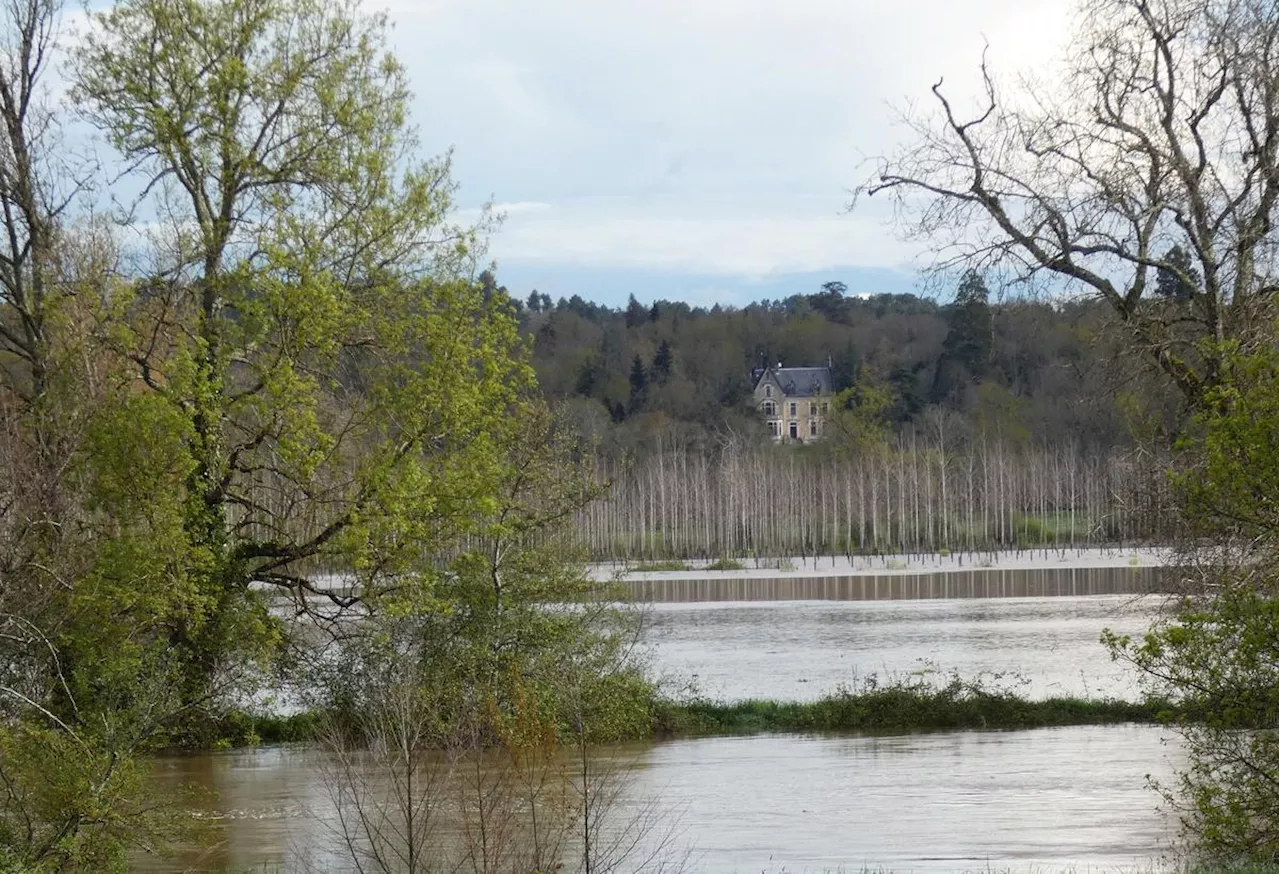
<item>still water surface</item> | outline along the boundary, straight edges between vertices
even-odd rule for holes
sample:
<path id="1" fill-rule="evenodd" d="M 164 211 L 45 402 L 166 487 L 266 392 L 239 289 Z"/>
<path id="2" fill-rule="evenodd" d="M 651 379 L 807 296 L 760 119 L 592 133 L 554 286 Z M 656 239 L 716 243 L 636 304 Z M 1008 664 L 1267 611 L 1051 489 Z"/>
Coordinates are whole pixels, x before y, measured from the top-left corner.
<path id="1" fill-rule="evenodd" d="M 624 764 L 630 777 L 619 818 L 655 799 L 662 812 L 679 833 L 670 855 L 690 854 L 687 870 L 717 872 L 861 871 L 864 866 L 899 871 L 1147 869 L 1167 848 L 1169 832 L 1145 776 L 1168 777 L 1177 764 L 1178 748 L 1163 743 L 1161 729 L 1139 726 L 1063 728 L 1015 732 L 964 732 L 887 736 L 768 736 L 688 740 L 602 751 L 602 757 Z M 900 676 L 936 668 L 969 677 L 993 673 L 1024 695 L 1133 696 L 1137 691 L 1097 641 L 1102 627 L 1138 632 L 1148 624 L 1156 606 L 1126 594 L 1076 597 L 824 602 L 789 601 L 653 605 L 645 638 L 655 667 L 674 690 L 691 685 L 709 697 L 809 699 L 868 675 Z M 332 815 L 317 750 L 281 747 L 160 759 L 159 786 L 195 785 L 209 794 L 202 803 L 216 846 L 146 870 L 240 870 L 260 868 L 343 870 L 332 850 Z"/>
<path id="2" fill-rule="evenodd" d="M 1106 626 L 1120 633 L 1137 633 L 1149 626 L 1158 602 L 1127 595 L 1099 595 L 1080 597 L 964 599 L 905 601 L 810 601 L 660 604 L 651 606 L 646 636 L 654 669 L 674 692 L 685 690 L 714 699 L 769 698 L 783 700 L 811 700 L 875 673 L 880 680 L 954 672 L 1033 697 L 1065 696 L 1138 698 L 1139 692 L 1125 666 L 1112 662 L 1098 638 Z"/>
<path id="3" fill-rule="evenodd" d="M 1146 775 L 1168 776 L 1178 751 L 1162 744 L 1160 730 L 1143 726 L 1061 728 L 1014 732 L 960 732 L 877 737 L 764 736 L 676 741 L 608 754 L 629 759 L 631 780 L 619 818 L 650 799 L 658 799 L 666 817 L 653 834 L 675 827 L 667 858 L 688 857 L 687 871 L 722 872 L 861 870 L 865 867 L 924 872 L 1012 869 L 1018 871 L 1093 870 L 1147 867 L 1166 850 L 1168 828 L 1144 782 Z M 161 760 L 158 781 L 164 785 L 197 783 L 217 793 L 214 848 L 183 862 L 202 871 L 276 866 L 299 871 L 307 861 L 320 870 L 342 870 L 333 848 L 328 802 L 315 751 L 297 747 L 252 750 Z"/>

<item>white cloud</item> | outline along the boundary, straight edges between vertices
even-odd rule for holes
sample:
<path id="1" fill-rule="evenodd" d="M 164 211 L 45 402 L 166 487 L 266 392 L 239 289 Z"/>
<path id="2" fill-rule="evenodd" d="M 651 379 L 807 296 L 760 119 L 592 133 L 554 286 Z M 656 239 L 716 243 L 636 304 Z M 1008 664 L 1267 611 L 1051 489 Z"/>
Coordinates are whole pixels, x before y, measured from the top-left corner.
<path id="1" fill-rule="evenodd" d="M 492 245 L 498 259 L 573 262 L 585 267 L 644 266 L 748 277 L 846 264 L 898 267 L 917 250 L 898 243 L 877 213 L 838 214 L 844 192 L 865 174 L 864 158 L 888 150 L 897 136 L 890 104 L 930 99 L 928 88 L 941 77 L 961 104 L 979 88 L 977 68 L 987 41 L 992 68 L 1009 75 L 1043 66 L 1065 41 L 1067 0 L 914 0 L 892 5 L 878 0 L 645 0 L 551 0 L 535 4 L 488 0 L 392 0 L 395 41 L 418 96 L 415 113 L 429 148 L 456 147 L 455 165 L 467 202 L 506 201 L 507 221 Z"/>
<path id="2" fill-rule="evenodd" d="M 908 247 L 886 240 L 878 219 L 869 213 L 845 214 L 840 199 L 803 198 L 799 204 L 745 204 L 738 202 L 619 198 L 575 201 L 553 207 L 511 215 L 493 241 L 491 251 L 500 263 L 523 262 L 571 263 L 601 267 L 635 268 L 745 278 L 760 278 L 789 273 L 818 271 L 841 266 L 900 269 L 911 259 Z"/>
<path id="3" fill-rule="evenodd" d="M 458 143 L 462 161 L 470 147 L 484 150 L 485 159 L 500 152 L 511 167 L 540 166 L 595 186 L 574 194 L 620 193 L 632 186 L 660 182 L 672 166 L 706 184 L 742 184 L 741 172 L 766 170 L 783 181 L 802 179 L 824 185 L 846 172 L 847 155 L 857 149 L 879 150 L 890 133 L 884 103 L 910 96 L 928 98 L 928 87 L 940 77 L 972 90 L 985 40 L 990 40 L 992 66 L 1009 72 L 1035 66 L 1053 55 L 1064 36 L 1065 0 L 974 0 L 886 3 L 875 0 L 805 0 L 784 4 L 769 0 L 658 0 L 600 3 L 595 0 L 559 0 L 519 5 L 499 0 L 398 1 L 391 8 L 398 44 L 419 95 L 419 116 L 427 135 Z"/>

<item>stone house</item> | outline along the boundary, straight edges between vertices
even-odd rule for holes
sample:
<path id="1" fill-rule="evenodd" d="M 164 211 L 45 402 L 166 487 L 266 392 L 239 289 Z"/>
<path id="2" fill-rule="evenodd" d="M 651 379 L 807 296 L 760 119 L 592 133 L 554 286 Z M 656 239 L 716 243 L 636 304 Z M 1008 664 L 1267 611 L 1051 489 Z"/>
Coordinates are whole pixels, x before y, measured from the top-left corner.
<path id="1" fill-rule="evenodd" d="M 773 439 L 780 441 L 808 443 L 822 438 L 824 431 L 824 423 L 834 399 L 831 365 L 811 367 L 783 367 L 780 361 L 776 367 L 755 368 L 752 372 L 754 401 L 757 409 L 766 421 Z"/>

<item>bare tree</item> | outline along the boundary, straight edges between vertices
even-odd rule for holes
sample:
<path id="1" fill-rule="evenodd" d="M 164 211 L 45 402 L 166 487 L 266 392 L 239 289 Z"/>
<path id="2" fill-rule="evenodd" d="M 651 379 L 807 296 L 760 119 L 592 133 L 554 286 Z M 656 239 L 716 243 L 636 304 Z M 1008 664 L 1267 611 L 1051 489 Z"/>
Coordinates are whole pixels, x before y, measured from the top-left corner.
<path id="1" fill-rule="evenodd" d="M 1006 93 L 983 61 L 983 99 L 975 114 L 965 115 L 937 82 L 931 112 L 907 115 L 914 140 L 884 159 L 856 194 L 891 196 L 906 234 L 940 251 L 934 269 L 1000 265 L 1023 277 L 1054 277 L 1109 302 L 1124 325 L 1193 405 L 1220 381 L 1225 343 L 1235 340 L 1247 346 L 1274 340 L 1266 314 L 1273 313 L 1277 287 L 1277 9 L 1269 0 L 1085 0 L 1061 88 L 1025 85 Z M 1180 290 L 1180 301 L 1156 294 L 1159 278 Z"/>
<path id="2" fill-rule="evenodd" d="M 0 8 L 0 355 L 13 361 L 0 369 L 0 382 L 30 403 L 42 398 L 49 378 L 50 348 L 49 326 L 66 289 L 58 280 L 57 249 L 65 211 L 86 184 L 86 174 L 60 145 L 61 122 L 51 104 L 45 79 L 54 54 L 61 4 L 55 0 L 6 0 Z"/>

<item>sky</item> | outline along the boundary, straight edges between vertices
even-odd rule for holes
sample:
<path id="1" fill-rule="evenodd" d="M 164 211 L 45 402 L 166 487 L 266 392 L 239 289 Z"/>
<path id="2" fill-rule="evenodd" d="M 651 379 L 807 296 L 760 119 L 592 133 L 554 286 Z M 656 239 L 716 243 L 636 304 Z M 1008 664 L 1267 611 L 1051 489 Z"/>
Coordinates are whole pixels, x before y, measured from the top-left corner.
<path id="1" fill-rule="evenodd" d="M 664 298 L 702 305 L 735 305 L 815 291 L 826 280 L 843 280 L 852 294 L 917 291 L 917 267 L 929 254 L 895 236 L 886 204 L 872 200 L 849 212 L 850 190 L 869 175 L 869 159 L 888 151 L 905 133 L 894 122 L 909 101 L 927 101 L 931 84 L 943 77 L 950 94 L 975 96 L 984 44 L 992 67 L 1004 76 L 1035 70 L 1060 52 L 1070 20 L 1066 0 L 645 0 L 392 0 L 393 48 L 406 66 L 415 95 L 414 117 L 428 153 L 453 148 L 460 205 L 470 211 L 489 201 L 507 217 L 489 245 L 501 282 L 521 297 L 534 288 L 555 298 L 574 295 L 612 306 Z"/>

